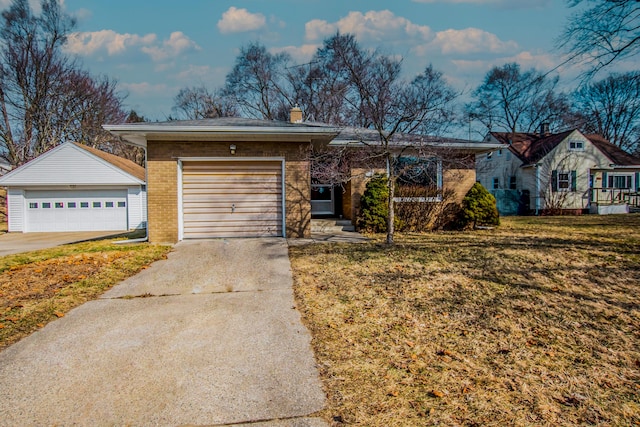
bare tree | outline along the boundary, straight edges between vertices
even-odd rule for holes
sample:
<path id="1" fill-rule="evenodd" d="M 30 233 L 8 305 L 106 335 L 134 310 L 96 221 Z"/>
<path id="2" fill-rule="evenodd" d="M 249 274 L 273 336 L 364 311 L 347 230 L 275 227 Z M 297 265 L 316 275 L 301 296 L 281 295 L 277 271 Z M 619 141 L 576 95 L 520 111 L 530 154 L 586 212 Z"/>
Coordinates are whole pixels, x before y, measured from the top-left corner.
<path id="1" fill-rule="evenodd" d="M 182 88 L 174 98 L 174 105 L 173 110 L 180 116 L 190 120 L 196 120 L 205 118 L 228 117 L 236 116 L 235 106 L 226 98 L 217 92 L 210 92 L 204 85 L 191 87 Z"/>
<path id="2" fill-rule="evenodd" d="M 636 0 L 568 0 L 569 6 L 574 7 L 584 6 L 583 9 L 573 14 L 569 19 L 563 34 L 558 43 L 570 56 L 571 60 L 578 62 L 589 62 L 593 68 L 586 74 L 589 78 L 602 69 L 622 59 L 637 55 L 640 51 L 640 3 Z"/>
<path id="3" fill-rule="evenodd" d="M 534 69 L 529 70 L 523 73 L 517 63 L 510 63 L 500 67 L 495 67 L 487 73 L 482 84 L 473 92 L 474 102 L 466 105 L 465 110 L 467 117 L 484 125 L 486 129 L 493 131 L 522 132 L 532 132 L 540 128 L 541 124 L 546 123 L 559 125 L 569 108 L 568 97 L 558 89 L 559 76 L 550 77 Z"/>
<path id="4" fill-rule="evenodd" d="M 580 120 L 582 129 L 587 133 L 594 133 L 599 134 L 622 149 L 632 153 L 640 148 L 640 72 L 635 72 L 620 74 L 613 74 L 599 81 L 583 86 L 574 93 L 576 115 Z"/>
<path id="5" fill-rule="evenodd" d="M 245 47 L 242 47 L 232 70 L 226 77 L 226 83 L 222 95 L 228 97 L 237 107 L 239 113 L 245 116 L 269 120 L 286 120 L 292 104 L 290 97 L 291 91 L 289 87 L 289 81 L 286 77 L 290 58 L 287 53 L 271 54 L 264 46 L 257 43 L 252 43 Z"/>
<path id="6" fill-rule="evenodd" d="M 448 87 L 441 75 L 429 67 L 419 76 L 412 81 L 406 81 L 401 76 L 401 60 L 383 54 L 378 51 L 367 51 L 361 48 L 353 37 L 346 37 L 346 42 L 333 45 L 336 62 L 342 66 L 347 76 L 349 85 L 354 87 L 348 102 L 355 110 L 352 120 L 357 126 L 355 133 L 362 128 L 370 129 L 374 134 L 362 134 L 360 140 L 366 147 L 365 154 L 368 160 L 379 167 L 381 163 L 386 166 L 388 179 L 388 210 L 386 243 L 390 245 L 394 243 L 395 223 L 395 190 L 397 181 L 401 173 L 400 157 L 407 151 L 419 157 L 438 156 L 429 144 L 425 143 L 426 137 L 410 133 L 426 129 L 426 124 L 430 121 L 437 122 L 449 117 L 453 108 L 452 103 L 455 98 L 455 92 Z"/>
<path id="7" fill-rule="evenodd" d="M 14 0 L 9 8 L 3 12 L 0 30 L 0 153 L 15 167 L 42 153 L 62 141 L 72 140 L 102 147 L 109 146 L 110 139 L 100 126 L 107 122 L 122 122 L 125 118 L 121 106 L 121 98 L 116 91 L 116 83 L 106 78 L 96 80 L 80 68 L 76 62 L 61 51 L 67 37 L 75 25 L 75 20 L 63 13 L 57 0 L 42 0 L 42 12 L 36 16 L 31 9 L 28 0 Z"/>

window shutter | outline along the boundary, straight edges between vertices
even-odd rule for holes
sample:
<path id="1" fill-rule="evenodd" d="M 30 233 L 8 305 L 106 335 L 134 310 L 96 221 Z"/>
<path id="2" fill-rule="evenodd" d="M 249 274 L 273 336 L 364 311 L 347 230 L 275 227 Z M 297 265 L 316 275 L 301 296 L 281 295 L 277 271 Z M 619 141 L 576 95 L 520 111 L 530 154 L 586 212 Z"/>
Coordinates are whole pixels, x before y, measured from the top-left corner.
<path id="1" fill-rule="evenodd" d="M 636 172 L 635 175 L 635 183 L 636 191 L 640 191 L 640 172 Z"/>
<path id="2" fill-rule="evenodd" d="M 603 172 L 602 177 L 602 188 L 607 188 L 608 186 L 608 179 L 607 172 Z"/>
<path id="3" fill-rule="evenodd" d="M 555 169 L 553 172 L 552 170 L 552 181 L 551 183 L 553 192 L 557 192 L 558 190 L 557 180 L 558 176 L 557 177 L 558 173 Z"/>
<path id="4" fill-rule="evenodd" d="M 577 188 L 577 172 L 578 171 L 574 170 L 572 171 L 571 172 L 571 190 L 575 192 Z"/>

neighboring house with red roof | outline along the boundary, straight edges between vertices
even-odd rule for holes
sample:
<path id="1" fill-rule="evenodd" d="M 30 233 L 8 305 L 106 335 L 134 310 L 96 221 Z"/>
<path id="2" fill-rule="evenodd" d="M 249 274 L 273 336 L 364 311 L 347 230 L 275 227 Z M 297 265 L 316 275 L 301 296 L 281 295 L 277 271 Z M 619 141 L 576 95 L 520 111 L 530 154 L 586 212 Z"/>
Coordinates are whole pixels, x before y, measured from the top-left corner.
<path id="1" fill-rule="evenodd" d="M 82 144 L 66 142 L 48 151 L 40 156 L 0 177 L 0 186 L 7 188 L 8 232 L 93 231 L 121 231 L 147 227 L 145 169 L 131 161 Z"/>
<path id="2" fill-rule="evenodd" d="M 496 142 L 506 144 L 507 148 L 497 150 L 477 157 L 476 162 L 477 180 L 496 196 L 499 211 L 503 215 L 534 213 L 559 213 L 563 211 L 602 213 L 618 213 L 629 212 L 629 207 L 638 207 L 640 200 L 638 193 L 640 186 L 640 159 L 627 153 L 598 135 L 586 135 L 577 130 L 571 130 L 559 133 L 525 133 L 491 132 L 485 137 L 485 142 Z"/>

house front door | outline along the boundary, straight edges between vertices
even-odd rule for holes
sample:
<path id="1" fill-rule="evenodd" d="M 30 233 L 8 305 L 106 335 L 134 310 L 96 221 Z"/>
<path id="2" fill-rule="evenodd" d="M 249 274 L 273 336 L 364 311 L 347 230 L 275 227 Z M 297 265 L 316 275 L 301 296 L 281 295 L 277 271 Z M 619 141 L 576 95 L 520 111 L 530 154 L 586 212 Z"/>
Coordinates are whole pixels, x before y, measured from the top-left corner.
<path id="1" fill-rule="evenodd" d="M 311 213 L 313 216 L 320 215 L 335 215 L 335 204 L 333 187 L 330 185 L 316 184 L 312 184 L 311 199 Z"/>

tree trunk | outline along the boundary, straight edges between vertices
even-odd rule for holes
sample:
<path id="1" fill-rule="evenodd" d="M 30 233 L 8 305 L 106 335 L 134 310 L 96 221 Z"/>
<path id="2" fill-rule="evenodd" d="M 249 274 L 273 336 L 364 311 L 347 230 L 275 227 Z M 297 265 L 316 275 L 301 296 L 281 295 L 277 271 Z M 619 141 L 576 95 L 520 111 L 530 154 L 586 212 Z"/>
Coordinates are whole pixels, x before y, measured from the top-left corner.
<path id="1" fill-rule="evenodd" d="M 395 181 L 394 166 L 392 160 L 392 156 L 389 152 L 387 155 L 387 161 L 388 169 L 387 173 L 388 179 L 387 186 L 388 184 L 388 207 L 387 228 L 386 245 L 394 245 L 394 236 L 395 228 L 394 230 L 395 218 L 394 198 L 395 194 Z"/>

